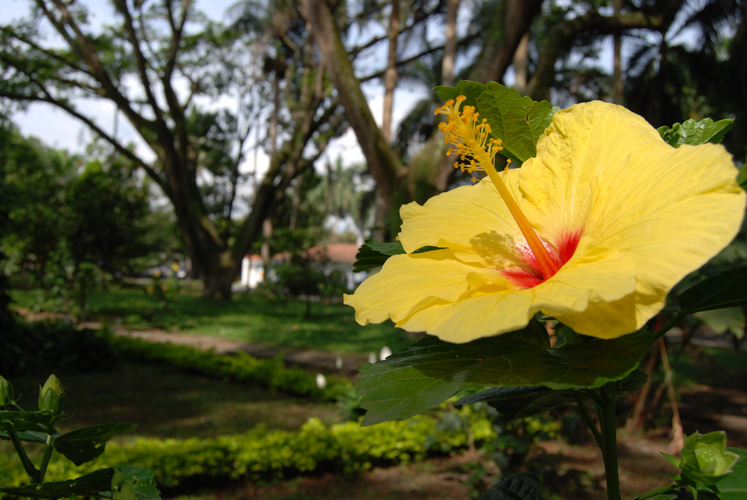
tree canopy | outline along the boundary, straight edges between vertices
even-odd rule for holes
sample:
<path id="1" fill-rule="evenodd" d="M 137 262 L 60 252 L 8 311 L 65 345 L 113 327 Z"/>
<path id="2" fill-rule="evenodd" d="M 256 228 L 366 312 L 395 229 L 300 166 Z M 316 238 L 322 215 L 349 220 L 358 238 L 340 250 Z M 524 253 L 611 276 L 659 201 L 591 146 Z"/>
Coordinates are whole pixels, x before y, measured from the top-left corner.
<path id="1" fill-rule="evenodd" d="M 609 99 L 613 89 L 624 88 L 623 102 L 657 126 L 707 114 L 719 119 L 741 114 L 745 82 L 743 67 L 744 5 L 736 0 L 709 0 L 702 2 L 630 0 L 614 7 L 611 1 L 592 0 L 565 2 L 514 0 L 461 2 L 457 0 L 323 1 L 280 2 L 240 0 L 228 10 L 228 23 L 220 24 L 197 11 L 193 1 L 157 0 L 113 0 L 114 14 L 104 27 L 92 23 L 85 2 L 29 0 L 30 14 L 25 19 L 0 26 L 0 103 L 8 114 L 34 103 L 48 103 L 79 120 L 130 164 L 144 171 L 172 205 L 186 251 L 205 282 L 206 296 L 227 298 L 242 256 L 262 238 L 262 227 L 271 220 L 300 175 L 325 156 L 329 142 L 351 127 L 376 185 L 374 236 L 394 235 L 399 225 L 397 208 L 404 202 L 423 200 L 459 182 L 434 130 L 432 86 L 464 79 L 512 83 L 527 95 L 564 106 L 590 99 Z M 83 110 L 83 100 L 110 103 L 139 136 L 136 146 Z M 405 87 L 424 95 L 397 127 L 393 126 L 393 91 Z M 376 121 L 364 86 L 376 83 L 384 94 L 383 123 Z M 603 44 L 615 37 L 626 47 L 618 59 L 622 71 L 614 74 Z M 737 123 L 726 144 L 741 158 L 745 153 L 744 127 Z M 260 150 L 270 158 L 266 169 L 252 161 Z"/>

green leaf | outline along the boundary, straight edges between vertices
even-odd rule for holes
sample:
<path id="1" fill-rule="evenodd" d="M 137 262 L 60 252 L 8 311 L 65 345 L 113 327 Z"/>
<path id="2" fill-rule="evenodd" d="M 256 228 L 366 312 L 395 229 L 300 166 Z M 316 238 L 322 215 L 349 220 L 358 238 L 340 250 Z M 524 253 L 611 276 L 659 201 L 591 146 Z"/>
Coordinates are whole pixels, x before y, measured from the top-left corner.
<path id="1" fill-rule="evenodd" d="M 519 92 L 494 82 L 489 82 L 487 86 L 487 91 L 481 94 L 478 99 L 478 109 L 482 118 L 487 119 L 492 129 L 491 135 L 497 139 L 501 139 L 504 149 L 501 153 L 510 158 L 519 166 L 528 159 L 536 156 L 536 142 L 552 121 L 553 108 L 548 101 L 536 102 L 530 98 L 522 96 Z"/>
<path id="2" fill-rule="evenodd" d="M 57 433 L 56 429 L 52 425 L 55 418 L 50 412 L 44 411 L 0 411 L 0 429 L 4 429 L 10 426 L 18 432 L 31 431 L 42 431 L 53 435 Z M 1 432 L 0 438 L 8 439 Z"/>
<path id="3" fill-rule="evenodd" d="M 438 405 L 461 390 L 478 388 L 486 385 L 497 386 L 531 386 L 540 385 L 555 389 L 598 387 L 609 381 L 624 378 L 632 371 L 651 343 L 651 333 L 644 331 L 611 340 L 604 340 L 581 336 L 558 348 L 551 348 L 545 327 L 537 321 L 532 321 L 524 330 L 497 336 L 480 339 L 464 344 L 451 344 L 432 337 L 428 337 L 380 362 L 362 366 L 357 387 L 362 395 L 361 405 L 367 412 L 362 425 L 369 425 L 389 420 L 408 418 Z"/>
<path id="4" fill-rule="evenodd" d="M 747 163 L 745 163 L 741 168 L 737 177 L 737 182 L 743 189 L 747 190 Z"/>
<path id="5" fill-rule="evenodd" d="M 664 141 L 676 148 L 683 144 L 694 145 L 700 145 L 706 143 L 719 143 L 730 129 L 733 124 L 733 119 L 726 119 L 715 122 L 711 118 L 706 118 L 697 122 L 693 119 L 689 119 L 682 123 L 675 123 L 672 127 L 662 126 L 657 129 Z"/>
<path id="6" fill-rule="evenodd" d="M 466 99 L 462 106 L 467 105 L 477 107 L 477 99 L 486 89 L 486 85 L 481 83 L 465 80 L 457 82 L 457 87 L 438 86 L 434 89 L 436 93 L 443 101 L 447 101 L 455 98 L 461 95 L 465 95 Z"/>
<path id="7" fill-rule="evenodd" d="M 718 497 L 722 500 L 744 500 L 747 496 L 747 450 L 730 447 L 727 447 L 728 452 L 736 454 L 739 458 L 733 467 L 731 473 L 727 474 L 714 483 L 714 487 L 718 489 Z"/>
<path id="8" fill-rule="evenodd" d="M 534 474 L 522 472 L 506 477 L 495 484 L 484 494 L 480 498 L 480 500 L 540 500 L 540 478 Z"/>
<path id="9" fill-rule="evenodd" d="M 105 449 L 106 442 L 114 436 L 114 435 L 134 430 L 137 426 L 135 424 L 119 423 L 107 423 L 79 429 L 66 433 L 55 440 L 55 449 L 78 466 L 91 460 L 102 454 Z"/>
<path id="10" fill-rule="evenodd" d="M 574 340 L 578 335 L 574 330 L 562 324 L 558 324 L 555 328 L 555 346 L 559 347 Z"/>
<path id="11" fill-rule="evenodd" d="M 456 406 L 485 402 L 496 409 L 509 420 L 531 416 L 556 408 L 569 406 L 577 404 L 577 395 L 584 401 L 593 401 L 591 397 L 586 391 L 577 389 L 554 390 L 539 386 L 529 387 L 505 387 L 493 388 L 462 398 L 455 403 Z M 636 370 L 624 379 L 617 381 L 615 393 L 618 398 L 637 392 L 643 385 L 647 379 L 647 375 L 640 370 Z"/>
<path id="12" fill-rule="evenodd" d="M 699 312 L 694 315 L 705 324 L 713 333 L 720 334 L 725 334 L 730 331 L 737 339 L 742 339 L 745 334 L 745 325 L 747 324 L 744 313 L 742 308 L 736 307 Z"/>
<path id="13" fill-rule="evenodd" d="M 18 432 L 17 435 L 21 441 L 24 441 L 40 443 L 46 443 L 47 438 L 48 434 L 44 432 L 38 432 L 30 431 L 28 432 Z M 0 432 L 0 437 L 4 438 Z"/>
<path id="14" fill-rule="evenodd" d="M 745 283 L 747 279 L 747 267 L 744 267 L 725 272 L 706 278 L 688 289 L 679 296 L 677 301 L 684 312 L 691 314 L 696 312 L 733 307 L 741 307 L 747 305 L 747 287 Z"/>
<path id="15" fill-rule="evenodd" d="M 103 493 L 110 492 L 112 500 L 138 500 L 133 491 L 133 485 L 116 470 L 112 468 L 98 470 L 72 480 L 44 483 L 40 485 L 29 485 L 21 487 L 0 488 L 2 492 L 22 497 L 51 499 L 66 498 L 76 496 L 99 496 Z"/>
<path id="16" fill-rule="evenodd" d="M 354 272 L 359 272 L 382 266 L 387 259 L 392 256 L 406 253 L 400 242 L 379 242 L 372 239 L 367 239 L 365 243 L 359 248 L 354 265 Z M 440 249 L 439 247 L 431 246 L 426 246 L 412 252 L 419 253 Z"/>
<path id="17" fill-rule="evenodd" d="M 473 105 L 483 119 L 487 119 L 492 130 L 491 134 L 494 138 L 502 140 L 503 150 L 501 154 L 509 158 L 518 166 L 528 159 L 536 156 L 536 142 L 550 124 L 554 113 L 559 110 L 546 101 L 537 102 L 528 97 L 524 97 L 517 91 L 494 82 L 484 85 L 476 82 L 460 81 L 456 88 L 446 87 L 436 87 L 435 91 L 439 97 L 446 101 L 463 94 L 466 98 L 462 106 Z"/>
<path id="18" fill-rule="evenodd" d="M 161 496 L 156 483 L 155 474 L 148 468 L 137 466 L 122 465 L 114 467 L 121 475 L 124 481 L 131 485 L 133 493 L 137 500 L 159 500 Z"/>
<path id="19" fill-rule="evenodd" d="M 404 250 L 400 242 L 386 243 L 378 242 L 372 239 L 368 239 L 360 248 L 356 256 L 356 261 L 353 267 L 354 272 L 360 272 L 369 270 L 383 265 L 390 256 L 398 254 L 405 254 Z"/>
<path id="20" fill-rule="evenodd" d="M 0 376 L 0 409 L 5 408 L 10 408 L 15 401 L 14 395 L 14 391 L 11 383 L 4 378 L 5 377 Z"/>
<path id="21" fill-rule="evenodd" d="M 384 255 L 389 256 L 400 254 L 404 254 L 405 250 L 403 249 L 402 245 L 399 241 L 391 242 L 379 242 L 372 239 L 367 239 L 365 244 L 369 246 L 373 251 L 380 253 Z"/>

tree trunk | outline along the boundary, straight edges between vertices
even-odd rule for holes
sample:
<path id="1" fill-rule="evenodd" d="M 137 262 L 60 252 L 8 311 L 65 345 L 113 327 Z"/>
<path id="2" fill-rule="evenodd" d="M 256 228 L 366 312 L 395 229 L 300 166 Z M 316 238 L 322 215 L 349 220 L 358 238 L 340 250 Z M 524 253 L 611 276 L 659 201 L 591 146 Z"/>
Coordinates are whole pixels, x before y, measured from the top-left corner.
<path id="1" fill-rule="evenodd" d="M 454 86 L 454 69 L 457 45 L 456 29 L 457 21 L 457 15 L 459 4 L 459 0 L 447 0 L 447 5 L 444 54 L 442 64 L 442 85 L 447 86 Z"/>
<path id="2" fill-rule="evenodd" d="M 173 205 L 178 226 L 184 238 L 185 247 L 203 282 L 203 295 L 207 297 L 226 299 L 230 299 L 230 281 L 236 268 L 225 262 L 224 255 L 227 249 L 221 240 L 216 228 L 208 216 L 197 185 L 195 176 L 189 174 L 196 169 L 196 165 L 186 165 L 180 161 L 180 155 L 173 148 L 163 147 L 161 160 L 167 173 L 169 185 L 169 197 Z M 227 283 L 221 282 L 229 279 Z"/>
<path id="3" fill-rule="evenodd" d="M 210 272 L 202 272 L 203 282 L 203 297 L 219 300 L 230 301 L 232 296 L 232 291 L 231 289 L 237 269 L 236 263 L 233 260 L 229 251 L 223 251 L 212 265 Z"/>
<path id="4" fill-rule="evenodd" d="M 525 95 L 527 90 L 528 80 L 528 50 L 529 34 L 525 33 L 520 42 L 513 57 L 513 64 L 515 76 L 514 87 L 520 94 Z"/>
<path id="5" fill-rule="evenodd" d="M 280 76 L 276 70 L 273 74 L 273 109 L 268 134 L 270 157 L 275 156 L 277 149 L 277 134 L 279 123 L 280 97 Z M 263 264 L 265 275 L 266 277 L 271 265 L 271 253 L 270 244 L 273 232 L 273 223 L 272 219 L 268 217 L 262 222 L 262 236 L 263 238 L 260 249 L 260 253 Z"/>
<path id="6" fill-rule="evenodd" d="M 399 181 L 398 174 L 404 169 L 375 122 L 354 72 L 352 64 L 343 45 L 337 25 L 326 1 L 303 0 L 301 8 L 301 12 L 309 24 L 312 35 L 322 55 L 325 67 L 345 109 L 345 116 L 355 133 L 359 144 L 367 161 L 369 170 L 377 184 L 377 192 L 376 213 L 379 218 L 391 210 L 395 190 Z M 380 218 L 376 222 L 375 238 L 383 240 L 386 235 L 386 222 Z"/>
<path id="7" fill-rule="evenodd" d="M 388 32 L 388 48 L 387 67 L 385 73 L 384 82 L 385 92 L 384 97 L 382 127 L 382 133 L 386 142 L 390 143 L 391 139 L 392 117 L 393 113 L 394 95 L 398 77 L 397 68 L 397 40 L 399 32 L 399 0 L 392 0 L 391 4 L 392 8 Z"/>
<path id="8" fill-rule="evenodd" d="M 623 103 L 623 84 L 622 75 L 621 52 L 621 39 L 622 35 L 620 29 L 616 29 L 613 34 L 613 68 L 611 86 L 611 99 L 612 103 L 622 105 Z M 619 17 L 621 14 L 623 0 L 613 0 L 614 12 L 615 17 Z"/>
<path id="9" fill-rule="evenodd" d="M 502 8 L 498 9 L 491 33 L 486 40 L 485 45 L 477 61 L 469 79 L 480 82 L 496 81 L 501 82 L 506 71 L 512 61 L 515 52 L 520 42 L 529 29 L 531 23 L 541 10 L 542 0 L 507 0 Z"/>

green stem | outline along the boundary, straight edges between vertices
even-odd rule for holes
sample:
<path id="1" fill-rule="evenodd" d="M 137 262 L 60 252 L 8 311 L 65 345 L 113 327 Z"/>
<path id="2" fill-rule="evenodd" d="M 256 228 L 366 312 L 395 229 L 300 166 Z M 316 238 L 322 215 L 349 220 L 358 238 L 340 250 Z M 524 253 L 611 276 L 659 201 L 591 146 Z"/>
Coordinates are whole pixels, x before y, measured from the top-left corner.
<path id="1" fill-rule="evenodd" d="M 672 490 L 676 485 L 675 483 L 671 483 L 667 485 L 638 496 L 635 500 L 644 500 L 655 497 L 668 491 Z"/>
<path id="2" fill-rule="evenodd" d="M 53 439 L 51 435 L 47 435 L 46 445 L 43 454 L 42 459 L 38 473 L 38 477 L 36 483 L 40 484 L 43 482 L 46 472 L 53 450 L 54 450 Z"/>
<path id="3" fill-rule="evenodd" d="M 580 395 L 578 391 L 574 391 L 574 395 L 576 399 L 580 412 L 582 416 L 586 422 L 594 437 L 600 449 L 604 449 L 603 438 L 589 414 L 587 410 L 583 400 Z"/>
<path id="4" fill-rule="evenodd" d="M 36 478 L 39 471 L 36 468 L 29 458 L 22 443 L 18 437 L 17 433 L 12 429 L 8 429 L 8 435 L 20 459 L 27 474 L 31 478 L 32 482 Z"/>
<path id="5" fill-rule="evenodd" d="M 604 398 L 596 391 L 598 390 L 593 390 L 587 389 L 586 391 L 589 396 L 593 399 L 597 407 L 602 406 L 604 403 Z"/>
<path id="6" fill-rule="evenodd" d="M 603 403 L 600 407 L 600 413 L 599 417 L 604 445 L 602 447 L 607 488 L 607 496 L 608 500 L 621 500 L 618 464 L 618 455 L 616 435 L 615 387 L 615 382 L 608 382 L 601 390 L 603 399 Z"/>
<path id="7" fill-rule="evenodd" d="M 667 323 L 654 333 L 654 340 L 657 340 L 678 324 L 689 314 L 683 310 L 679 310 L 679 312 Z"/>

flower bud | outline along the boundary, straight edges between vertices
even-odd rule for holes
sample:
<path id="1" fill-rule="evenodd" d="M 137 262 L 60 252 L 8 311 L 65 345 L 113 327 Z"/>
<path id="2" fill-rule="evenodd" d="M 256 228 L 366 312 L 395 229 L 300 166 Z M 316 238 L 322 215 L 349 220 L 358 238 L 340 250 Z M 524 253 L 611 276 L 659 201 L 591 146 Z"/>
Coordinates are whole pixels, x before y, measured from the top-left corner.
<path id="1" fill-rule="evenodd" d="M 12 405 L 14 402 L 14 397 L 13 388 L 11 384 L 4 378 L 0 375 L 0 408 Z"/>
<path id="2" fill-rule="evenodd" d="M 733 466 L 739 457 L 726 449 L 726 434 L 723 430 L 702 435 L 696 433 L 686 438 L 685 445 L 680 454 L 681 460 L 680 466 L 683 476 L 695 481 L 708 485 L 712 484 L 725 475 L 731 472 Z"/>
<path id="3" fill-rule="evenodd" d="M 52 373 L 40 390 L 38 402 L 39 410 L 44 411 L 48 411 L 55 415 L 62 414 L 64 394 L 64 388 L 58 378 Z"/>

